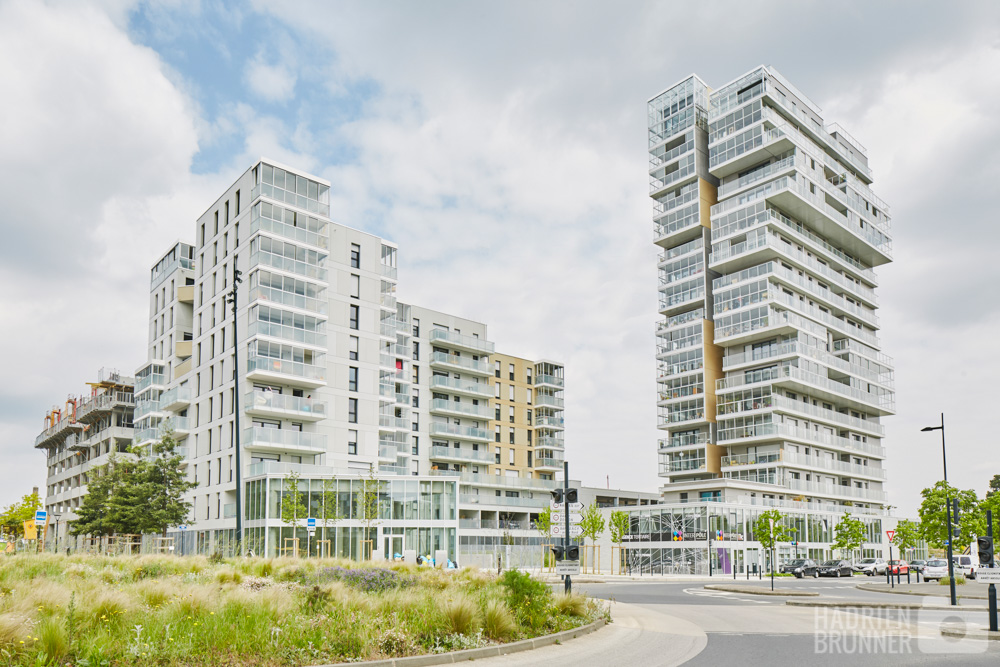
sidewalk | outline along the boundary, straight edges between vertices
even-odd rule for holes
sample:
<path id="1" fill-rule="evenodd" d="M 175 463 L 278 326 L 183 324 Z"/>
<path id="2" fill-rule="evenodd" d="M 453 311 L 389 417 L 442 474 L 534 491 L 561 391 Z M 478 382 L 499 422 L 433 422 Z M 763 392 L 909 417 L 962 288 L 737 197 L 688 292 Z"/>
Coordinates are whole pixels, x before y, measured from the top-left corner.
<path id="1" fill-rule="evenodd" d="M 950 587 L 941 585 L 936 582 L 904 583 L 893 586 L 883 583 L 864 583 L 857 585 L 858 589 L 872 592 L 950 598 Z M 959 600 L 988 600 L 987 584 L 978 584 L 974 582 L 967 582 L 965 585 L 956 585 L 956 593 Z"/>
<path id="2" fill-rule="evenodd" d="M 737 575 L 736 580 L 730 575 L 718 574 L 710 577 L 706 575 L 656 574 L 613 575 L 606 573 L 598 573 L 594 574 L 588 574 L 572 575 L 572 584 L 597 583 L 641 582 L 680 583 L 747 583 L 746 575 Z M 551 573 L 539 573 L 535 570 L 529 572 L 538 580 L 548 583 L 562 583 L 562 577 Z M 751 576 L 749 582 L 758 581 L 757 576 Z M 767 581 L 769 577 L 765 576 L 762 581 Z"/>

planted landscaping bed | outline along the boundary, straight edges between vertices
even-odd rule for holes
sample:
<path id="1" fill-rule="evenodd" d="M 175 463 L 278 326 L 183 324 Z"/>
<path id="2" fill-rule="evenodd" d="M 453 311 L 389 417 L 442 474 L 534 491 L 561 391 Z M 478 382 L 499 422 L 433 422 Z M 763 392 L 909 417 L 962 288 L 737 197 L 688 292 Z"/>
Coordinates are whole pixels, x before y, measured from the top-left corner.
<path id="1" fill-rule="evenodd" d="M 514 570 L 500 577 L 472 569 L 444 571 L 403 564 L 383 564 L 311 559 L 235 559 L 213 562 L 206 558 L 158 556 L 130 557 L 19 555 L 0 558 L 0 665 L 80 665 L 84 667 L 127 665 L 303 665 L 397 657 L 482 647 L 544 635 L 585 625 L 608 614 L 602 606 L 581 596 L 553 596 L 548 586 Z"/>

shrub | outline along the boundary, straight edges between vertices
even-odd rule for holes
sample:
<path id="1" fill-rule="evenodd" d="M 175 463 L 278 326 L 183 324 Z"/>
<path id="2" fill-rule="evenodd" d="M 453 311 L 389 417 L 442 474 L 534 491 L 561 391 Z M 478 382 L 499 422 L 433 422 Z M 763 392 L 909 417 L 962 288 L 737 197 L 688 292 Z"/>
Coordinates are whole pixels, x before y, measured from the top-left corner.
<path id="1" fill-rule="evenodd" d="M 396 570 L 384 568 L 353 568 L 349 569 L 336 566 L 322 569 L 311 578 L 316 583 L 332 581 L 340 581 L 353 588 L 370 593 L 383 592 L 409 585 L 413 581 L 412 577 L 400 575 Z"/>
<path id="2" fill-rule="evenodd" d="M 551 600 L 552 595 L 551 591 L 547 585 L 518 570 L 507 570 L 501 578 L 501 584 L 507 591 L 508 603 L 518 621 L 533 628 L 538 628 L 544 623 L 546 610 Z"/>
<path id="3" fill-rule="evenodd" d="M 135 588 L 141 598 L 149 607 L 154 608 L 161 607 L 170 600 L 174 593 L 175 589 L 164 582 L 152 581 L 146 581 Z"/>
<path id="4" fill-rule="evenodd" d="M 65 626 L 61 619 L 54 617 L 50 617 L 41 622 L 37 632 L 40 642 L 40 648 L 49 658 L 58 659 L 65 655 L 68 649 L 68 638 Z"/>
<path id="5" fill-rule="evenodd" d="M 445 602 L 443 609 L 445 615 L 449 622 L 451 629 L 455 634 L 468 635 L 476 634 L 481 625 L 481 620 L 478 606 L 470 599 L 462 594 Z"/>
<path id="6" fill-rule="evenodd" d="M 966 580 L 964 576 L 958 575 L 955 578 L 955 585 L 962 585 L 966 584 Z M 950 585 L 950 580 L 948 576 L 943 576 L 939 581 L 939 585 L 947 586 Z"/>
<path id="7" fill-rule="evenodd" d="M 22 640 L 29 630 L 29 626 L 24 618 L 13 614 L 0 614 L 0 647 L 17 644 L 18 641 Z"/>
<path id="8" fill-rule="evenodd" d="M 513 617 L 504 602 L 498 599 L 489 599 L 485 606 L 483 616 L 483 626 L 486 636 L 497 641 L 503 641 L 512 635 L 516 629 L 516 624 Z"/>
<path id="9" fill-rule="evenodd" d="M 221 584 L 229 583 L 240 584 L 243 579 L 243 575 L 237 570 L 229 568 L 224 568 L 217 571 L 215 575 L 215 580 Z"/>
<path id="10" fill-rule="evenodd" d="M 571 616 L 580 617 L 585 616 L 587 608 L 586 599 L 582 595 L 569 593 L 571 594 L 565 594 L 557 595 L 554 601 L 556 609 L 562 614 Z"/>

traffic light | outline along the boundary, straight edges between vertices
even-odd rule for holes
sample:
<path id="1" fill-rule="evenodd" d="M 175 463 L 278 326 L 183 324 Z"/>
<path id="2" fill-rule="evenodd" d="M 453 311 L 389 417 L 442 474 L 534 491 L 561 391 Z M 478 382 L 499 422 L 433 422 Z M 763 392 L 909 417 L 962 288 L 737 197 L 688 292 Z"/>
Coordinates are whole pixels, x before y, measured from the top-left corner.
<path id="1" fill-rule="evenodd" d="M 994 558 L 994 547 L 993 538 L 989 536 L 982 536 L 977 539 L 978 546 L 979 560 L 981 567 L 992 567 Z"/>
<path id="2" fill-rule="evenodd" d="M 554 546 L 550 547 L 554 554 L 557 561 L 569 560 L 570 561 L 579 561 L 579 546 L 575 545 L 571 545 L 567 547 L 559 546 Z"/>
<path id="3" fill-rule="evenodd" d="M 578 502 L 578 491 L 576 488 L 572 488 L 565 490 L 565 498 L 564 495 L 564 489 L 559 488 L 551 491 L 553 498 L 556 503 L 563 503 L 565 501 L 570 504 Z"/>
<path id="4" fill-rule="evenodd" d="M 959 502 L 957 498 L 953 500 L 953 510 L 952 517 L 953 523 L 956 529 L 960 528 Z"/>
<path id="5" fill-rule="evenodd" d="M 551 491 L 554 502 L 558 504 L 563 502 L 563 489 L 559 488 Z"/>

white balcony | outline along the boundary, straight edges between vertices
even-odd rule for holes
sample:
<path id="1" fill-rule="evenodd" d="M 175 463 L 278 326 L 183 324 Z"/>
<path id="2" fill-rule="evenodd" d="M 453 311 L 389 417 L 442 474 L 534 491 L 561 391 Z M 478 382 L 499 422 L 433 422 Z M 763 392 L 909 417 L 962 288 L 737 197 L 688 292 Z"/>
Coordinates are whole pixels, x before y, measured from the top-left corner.
<path id="1" fill-rule="evenodd" d="M 270 357 L 252 356 L 247 360 L 247 371 L 246 380 L 257 380 L 300 387 L 314 388 L 326 385 L 326 367 Z"/>
<path id="2" fill-rule="evenodd" d="M 254 426 L 244 430 L 242 442 L 242 446 L 249 450 L 310 455 L 325 453 L 327 449 L 327 435 L 292 430 L 258 427 Z"/>
<path id="3" fill-rule="evenodd" d="M 556 376 L 544 374 L 537 374 L 534 383 L 537 388 L 542 388 L 564 389 L 564 378 Z"/>
<path id="4" fill-rule="evenodd" d="M 538 393 L 535 398 L 535 406 L 538 408 L 550 408 L 558 410 L 564 409 L 564 399 L 559 397 L 554 396 L 541 393 Z"/>
<path id="5" fill-rule="evenodd" d="M 442 399 L 432 399 L 429 410 L 433 413 L 480 420 L 490 420 L 492 413 L 488 404 L 474 405 L 469 402 L 457 402 L 452 400 Z"/>
<path id="6" fill-rule="evenodd" d="M 250 323 L 247 329 L 248 338 L 260 336 L 298 343 L 303 346 L 326 351 L 327 339 L 324 326 L 315 330 L 282 325 L 269 322 L 256 321 Z"/>
<path id="7" fill-rule="evenodd" d="M 751 445 L 769 441 L 786 440 L 807 445 L 819 445 L 845 452 L 884 459 L 886 454 L 883 446 L 808 429 L 795 427 L 789 424 L 771 423 L 736 429 L 720 429 L 719 444 L 728 446 L 741 445 Z"/>
<path id="8" fill-rule="evenodd" d="M 466 351 L 483 355 L 490 355 L 494 353 L 495 346 L 493 342 L 482 339 L 474 336 L 470 336 L 439 328 L 433 328 L 430 334 L 430 341 L 440 347 L 444 347 Z"/>
<path id="9" fill-rule="evenodd" d="M 886 498 L 886 493 L 882 491 L 851 486 L 818 483 L 799 480 L 788 480 L 786 487 L 794 491 L 798 491 L 822 497 L 830 497 L 862 500 L 872 502 L 884 502 Z"/>
<path id="10" fill-rule="evenodd" d="M 537 415 L 535 421 L 536 428 L 549 429 L 559 431 L 564 430 L 565 419 L 562 417 L 543 415 Z"/>
<path id="11" fill-rule="evenodd" d="M 431 387 L 440 392 L 462 395 L 478 398 L 489 399 L 493 397 L 494 390 L 491 385 L 485 382 L 476 382 L 472 380 L 460 379 L 456 379 L 449 376 L 432 375 L 431 380 Z"/>
<path id="12" fill-rule="evenodd" d="M 535 444 L 536 448 L 541 449 L 554 449 L 561 450 L 565 449 L 565 441 L 561 434 L 557 435 L 542 435 L 537 438 Z"/>
<path id="13" fill-rule="evenodd" d="M 448 369 L 462 373 L 487 377 L 493 375 L 493 369 L 488 361 L 474 360 L 470 357 L 454 355 L 435 351 L 430 358 L 430 364 L 432 368 Z"/>
<path id="14" fill-rule="evenodd" d="M 432 421 L 430 425 L 430 434 L 457 440 L 466 440 L 480 442 L 489 442 L 493 440 L 492 435 L 486 429 L 475 427 Z"/>
<path id="15" fill-rule="evenodd" d="M 247 414 L 276 418 L 286 418 L 304 421 L 318 421 L 328 416 L 327 404 L 316 399 L 293 396 L 289 394 L 282 394 L 272 391 L 255 391 L 247 392 L 245 396 L 245 410 Z"/>
<path id="16" fill-rule="evenodd" d="M 430 459 L 435 460 L 487 464 L 491 464 L 495 463 L 495 455 L 485 449 L 475 450 L 465 447 L 458 448 L 432 445 L 430 453 Z"/>
<path id="17" fill-rule="evenodd" d="M 875 394 L 793 366 L 780 366 L 768 369 L 766 376 L 752 382 L 747 381 L 746 375 L 740 375 L 723 378 L 717 381 L 716 392 L 721 393 L 751 384 L 760 384 L 764 383 L 783 386 L 793 389 L 798 393 L 807 393 L 815 398 L 847 406 L 881 416 L 894 414 L 894 393 Z"/>
<path id="18" fill-rule="evenodd" d="M 191 399 L 190 385 L 179 385 L 162 393 L 159 401 L 161 409 L 176 412 L 186 409 L 190 405 Z"/>
<path id="19" fill-rule="evenodd" d="M 325 317 L 327 313 L 327 303 L 325 299 L 307 296 L 263 286 L 257 286 L 250 290 L 248 299 L 251 303 L 255 301 L 278 304 L 307 311 L 319 317 Z"/>

